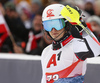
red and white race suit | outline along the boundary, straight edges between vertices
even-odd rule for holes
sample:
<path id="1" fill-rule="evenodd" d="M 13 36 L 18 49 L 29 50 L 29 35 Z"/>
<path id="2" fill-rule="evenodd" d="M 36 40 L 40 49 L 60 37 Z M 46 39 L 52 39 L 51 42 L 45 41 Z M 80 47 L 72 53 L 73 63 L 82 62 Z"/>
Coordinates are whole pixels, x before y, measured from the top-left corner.
<path id="1" fill-rule="evenodd" d="M 53 44 L 52 44 L 48 46 L 43 50 L 41 59 L 43 74 L 42 78 L 41 83 L 52 83 L 60 78 L 65 78 L 74 77 L 80 75 L 85 75 L 86 71 L 86 58 L 93 57 L 100 55 L 100 47 L 88 34 L 87 36 L 84 32 L 84 35 L 82 35 L 84 39 L 75 38 L 74 39 L 72 35 L 70 35 L 63 41 L 59 44 L 61 48 L 55 50 L 54 48 L 53 50 Z"/>

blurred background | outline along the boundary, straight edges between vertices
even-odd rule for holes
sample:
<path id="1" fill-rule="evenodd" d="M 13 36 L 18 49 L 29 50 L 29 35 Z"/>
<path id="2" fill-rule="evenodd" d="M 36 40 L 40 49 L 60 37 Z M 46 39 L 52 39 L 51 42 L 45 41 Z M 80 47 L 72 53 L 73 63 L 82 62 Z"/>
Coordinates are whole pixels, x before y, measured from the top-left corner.
<path id="1" fill-rule="evenodd" d="M 49 39 L 49 36 L 45 37 L 43 33 L 42 18 L 42 12 L 45 7 L 51 4 L 60 3 L 64 5 L 78 6 L 83 12 L 83 16 L 84 15 L 86 16 L 83 18 L 87 25 L 89 29 L 93 32 L 100 42 L 100 0 L 0 0 L 0 83 L 40 83 L 42 74 L 41 63 L 41 56 L 40 58 L 43 49 L 48 45 L 52 43 L 52 40 L 46 40 Z M 85 83 L 100 83 L 100 57 L 98 57 L 93 59 L 87 60 L 88 64 L 87 72 L 85 78 Z"/>
<path id="2" fill-rule="evenodd" d="M 52 40 L 47 40 L 44 35 L 43 33 L 42 18 L 42 12 L 44 8 L 48 5 L 58 3 L 60 3 L 64 5 L 78 6 L 83 12 L 84 16 L 85 14 L 84 20 L 87 24 L 90 29 L 97 37 L 100 42 L 100 0 L 0 0 L 0 52 L 3 53 L 18 53 L 32 55 L 38 55 L 40 56 L 42 51 L 47 45 L 51 44 Z"/>

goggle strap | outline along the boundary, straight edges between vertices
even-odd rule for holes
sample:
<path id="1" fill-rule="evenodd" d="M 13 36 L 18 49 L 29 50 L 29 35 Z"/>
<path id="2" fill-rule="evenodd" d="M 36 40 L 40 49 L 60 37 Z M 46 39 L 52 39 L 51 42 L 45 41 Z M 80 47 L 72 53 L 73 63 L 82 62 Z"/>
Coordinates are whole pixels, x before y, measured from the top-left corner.
<path id="1" fill-rule="evenodd" d="M 68 20 L 63 21 L 66 22 L 68 22 Z"/>

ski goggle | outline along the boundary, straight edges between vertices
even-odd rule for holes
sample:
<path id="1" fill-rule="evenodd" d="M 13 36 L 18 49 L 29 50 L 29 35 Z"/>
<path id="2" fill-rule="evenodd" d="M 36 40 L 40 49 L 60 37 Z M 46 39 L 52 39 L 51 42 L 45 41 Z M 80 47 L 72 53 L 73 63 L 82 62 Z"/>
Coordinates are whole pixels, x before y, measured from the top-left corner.
<path id="1" fill-rule="evenodd" d="M 65 27 L 65 24 L 64 19 L 52 19 L 54 20 L 43 21 L 43 25 L 45 30 L 50 32 L 52 29 L 53 28 L 57 29 L 55 30 L 60 30 Z"/>

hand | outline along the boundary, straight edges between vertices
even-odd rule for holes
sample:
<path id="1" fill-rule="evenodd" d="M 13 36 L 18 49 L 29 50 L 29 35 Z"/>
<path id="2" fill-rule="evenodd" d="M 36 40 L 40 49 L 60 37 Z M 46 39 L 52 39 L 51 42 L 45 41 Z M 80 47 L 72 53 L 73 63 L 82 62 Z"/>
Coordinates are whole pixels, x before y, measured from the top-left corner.
<path id="1" fill-rule="evenodd" d="M 23 53 L 23 49 L 19 46 L 15 44 L 13 44 L 13 49 L 15 53 Z"/>
<path id="2" fill-rule="evenodd" d="M 76 6 L 74 7 L 73 8 L 79 12 L 80 16 L 80 18 L 79 19 L 82 24 L 86 27 L 87 26 L 85 22 L 84 22 L 82 18 L 86 16 L 82 14 L 82 10 L 80 9 Z M 79 25 L 75 25 L 80 33 L 83 31 L 83 28 L 80 26 Z"/>
<path id="3" fill-rule="evenodd" d="M 72 26 L 70 30 L 71 33 L 74 38 L 81 38 L 82 40 L 82 37 L 79 32 L 79 31 L 75 25 L 72 25 Z"/>

